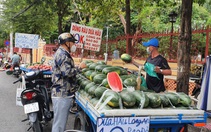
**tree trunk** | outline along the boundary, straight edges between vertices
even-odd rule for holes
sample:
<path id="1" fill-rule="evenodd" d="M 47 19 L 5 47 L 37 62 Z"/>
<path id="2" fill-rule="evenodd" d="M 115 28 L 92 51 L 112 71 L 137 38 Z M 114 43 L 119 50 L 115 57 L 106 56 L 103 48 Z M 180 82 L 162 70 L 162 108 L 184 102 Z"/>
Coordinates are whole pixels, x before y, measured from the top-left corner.
<path id="1" fill-rule="evenodd" d="M 177 80 L 177 87 L 176 91 L 179 92 L 183 92 L 187 94 L 188 94 L 189 88 L 189 75 L 191 59 L 190 54 L 190 50 L 192 38 L 191 23 L 192 12 L 192 8 L 193 0 L 182 0 L 181 18 L 181 22 L 180 25 L 181 29 L 179 37 L 178 48 L 177 59 L 178 57 L 177 64 L 178 62 Z"/>
<path id="2" fill-rule="evenodd" d="M 131 28 L 130 19 L 130 0 L 126 0 L 126 36 L 129 36 L 130 36 L 131 32 L 130 34 L 130 26 Z M 131 38 L 129 38 L 127 37 L 126 40 L 126 53 L 130 54 L 131 56 L 132 54 L 133 49 L 132 51 L 131 41 Z"/>
<path id="3" fill-rule="evenodd" d="M 63 16 L 62 18 L 62 13 L 59 12 L 58 15 L 58 31 L 60 35 L 63 31 L 62 28 L 62 22 Z"/>
<path id="4" fill-rule="evenodd" d="M 124 32 L 126 35 L 126 22 L 124 16 L 121 14 L 119 14 L 119 16 L 124 28 Z"/>

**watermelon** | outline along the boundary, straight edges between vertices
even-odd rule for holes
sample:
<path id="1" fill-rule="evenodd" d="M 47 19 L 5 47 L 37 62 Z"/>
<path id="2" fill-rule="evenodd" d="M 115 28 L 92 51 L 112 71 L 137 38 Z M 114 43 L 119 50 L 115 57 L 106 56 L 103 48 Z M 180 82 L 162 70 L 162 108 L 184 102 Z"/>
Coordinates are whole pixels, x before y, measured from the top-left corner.
<path id="1" fill-rule="evenodd" d="M 91 63 L 93 64 L 89 65 L 89 69 L 91 70 L 95 70 L 95 67 L 99 64 L 95 63 Z"/>
<path id="2" fill-rule="evenodd" d="M 128 107 L 133 107 L 134 106 L 136 102 L 136 98 L 133 96 L 132 92 L 129 92 L 129 91 L 125 89 L 126 90 L 124 90 L 120 92 L 120 96 L 122 100 L 123 104 L 123 106 Z"/>
<path id="3" fill-rule="evenodd" d="M 135 88 L 137 85 L 136 79 L 134 78 L 128 78 L 124 80 L 123 84 L 128 87 L 130 87 L 130 86 Z"/>
<path id="4" fill-rule="evenodd" d="M 105 67 L 102 71 L 103 74 L 108 74 L 110 72 L 114 72 L 114 71 L 118 73 L 119 75 L 121 73 L 121 69 L 116 67 Z"/>
<path id="5" fill-rule="evenodd" d="M 84 68 L 80 71 L 83 73 L 84 73 L 89 70 L 91 69 L 88 68 Z"/>
<path id="6" fill-rule="evenodd" d="M 129 63 L 132 61 L 132 57 L 128 54 L 125 53 L 121 55 L 121 58 L 124 62 Z"/>
<path id="7" fill-rule="evenodd" d="M 81 94 L 82 97 L 86 99 L 91 99 L 92 98 L 87 92 L 83 92 L 85 93 Z"/>
<path id="8" fill-rule="evenodd" d="M 83 89 L 84 89 L 87 84 L 91 83 L 91 81 L 89 80 L 85 80 L 81 82 L 80 88 Z"/>
<path id="9" fill-rule="evenodd" d="M 95 71 L 93 72 L 92 72 L 89 78 L 92 82 L 94 77 L 94 76 L 101 73 Z"/>
<path id="10" fill-rule="evenodd" d="M 96 88 L 94 93 L 96 97 L 100 98 L 104 92 L 105 91 L 108 89 L 105 87 L 100 86 Z"/>
<path id="11" fill-rule="evenodd" d="M 180 102 L 180 99 L 178 95 L 172 92 L 169 92 L 165 93 L 165 95 L 171 102 L 173 106 L 177 106 Z"/>
<path id="12" fill-rule="evenodd" d="M 179 92 L 177 93 L 180 99 L 179 104 L 180 104 L 185 107 L 187 107 L 191 106 L 192 101 L 190 97 L 186 94 L 182 92 Z"/>
<path id="13" fill-rule="evenodd" d="M 82 89 L 78 90 L 78 92 L 81 94 L 79 95 L 83 95 L 82 96 L 86 94 L 85 90 L 80 90 Z"/>
<path id="14" fill-rule="evenodd" d="M 88 63 L 86 63 L 87 68 L 89 68 L 90 65 L 94 63 L 92 62 Z"/>
<path id="15" fill-rule="evenodd" d="M 167 107 L 171 104 L 170 103 L 168 99 L 164 94 L 161 94 L 159 95 L 161 100 L 161 105 L 162 103 L 163 107 Z"/>
<path id="16" fill-rule="evenodd" d="M 90 103 L 94 106 L 96 106 L 97 102 L 98 104 L 99 99 L 95 97 L 96 98 L 92 98 L 90 101 Z"/>
<path id="17" fill-rule="evenodd" d="M 96 98 L 92 98 L 90 101 L 90 103 L 94 106 L 96 106 L 97 102 L 98 104 L 99 99 L 95 97 Z M 113 108 L 109 107 L 111 106 L 105 105 L 102 110 L 111 110 Z M 101 102 L 100 105 L 102 104 Z"/>
<path id="18" fill-rule="evenodd" d="M 137 77 L 137 76 L 133 74 L 128 74 L 130 75 L 120 75 L 120 77 L 122 80 L 123 81 L 128 78 L 132 78 L 136 79 Z"/>
<path id="19" fill-rule="evenodd" d="M 92 86 L 87 90 L 89 91 L 87 91 L 90 96 L 95 97 L 95 91 L 97 87 L 96 85 Z"/>
<path id="20" fill-rule="evenodd" d="M 91 60 L 83 60 L 82 62 L 87 64 L 90 63 L 95 63 Z"/>
<path id="21" fill-rule="evenodd" d="M 105 94 L 103 98 L 103 102 L 104 101 L 109 97 L 112 96 L 112 98 L 107 104 L 112 107 L 118 107 L 119 105 L 119 99 L 121 99 L 118 93 L 111 90 L 108 90 Z"/>
<path id="22" fill-rule="evenodd" d="M 105 105 L 102 110 L 111 110 L 113 108 L 109 107 L 111 106 Z"/>
<path id="23" fill-rule="evenodd" d="M 97 61 L 96 64 L 105 65 L 107 64 L 103 61 Z"/>
<path id="24" fill-rule="evenodd" d="M 106 75 L 104 74 L 98 74 L 94 76 L 93 81 L 94 82 L 97 84 L 101 84 L 102 82 L 106 77 Z"/>
<path id="25" fill-rule="evenodd" d="M 161 103 L 161 101 L 160 96 L 156 93 L 152 93 L 146 92 L 147 97 L 148 95 L 149 101 L 149 106 L 152 108 L 156 108 L 160 107 Z"/>
<path id="26" fill-rule="evenodd" d="M 120 75 L 128 75 L 128 71 L 124 68 L 120 66 L 113 66 L 116 68 L 120 69 Z"/>
<path id="27" fill-rule="evenodd" d="M 117 72 L 111 72 L 107 74 L 107 79 L 109 86 L 113 91 L 118 92 L 122 91 L 123 89 L 122 81 L 120 77 Z"/>
<path id="28" fill-rule="evenodd" d="M 105 88 L 110 88 L 106 77 L 102 82 L 102 86 L 107 87 Z"/>
<path id="29" fill-rule="evenodd" d="M 87 84 L 86 85 L 84 89 L 87 93 L 89 89 L 90 88 L 93 86 L 96 86 L 94 82 L 91 82 Z"/>
<path id="30" fill-rule="evenodd" d="M 95 71 L 102 72 L 102 70 L 106 67 L 112 67 L 108 65 L 98 65 L 95 67 Z"/>
<path id="31" fill-rule="evenodd" d="M 93 70 L 89 70 L 84 73 L 84 74 L 87 79 L 90 79 L 90 75 L 94 72 Z"/>
<path id="32" fill-rule="evenodd" d="M 80 85 L 81 83 L 84 79 L 84 78 L 78 75 L 76 77 L 76 83 Z"/>
<path id="33" fill-rule="evenodd" d="M 143 92 L 138 90 L 136 90 L 132 92 L 133 95 L 136 99 L 136 103 L 139 107 L 140 106 L 143 104 L 145 106 L 141 106 L 144 108 L 148 107 L 149 103 L 149 99 L 147 95 Z"/>

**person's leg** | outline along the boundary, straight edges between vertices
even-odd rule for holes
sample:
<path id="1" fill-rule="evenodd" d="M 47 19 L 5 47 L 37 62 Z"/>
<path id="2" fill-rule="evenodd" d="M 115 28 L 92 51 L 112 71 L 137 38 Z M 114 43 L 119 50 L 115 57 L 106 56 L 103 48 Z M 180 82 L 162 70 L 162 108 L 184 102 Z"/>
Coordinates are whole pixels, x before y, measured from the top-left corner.
<path id="1" fill-rule="evenodd" d="M 52 129 L 52 132 L 64 132 L 66 128 L 66 125 L 67 121 L 70 108 L 72 105 L 72 98 L 52 98 L 53 107 L 54 117 Z"/>

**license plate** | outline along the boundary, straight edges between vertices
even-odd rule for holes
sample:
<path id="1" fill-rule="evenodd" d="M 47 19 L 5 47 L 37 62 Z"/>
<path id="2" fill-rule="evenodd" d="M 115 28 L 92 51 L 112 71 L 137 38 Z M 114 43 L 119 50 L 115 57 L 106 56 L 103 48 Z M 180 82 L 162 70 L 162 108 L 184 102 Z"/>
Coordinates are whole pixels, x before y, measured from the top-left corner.
<path id="1" fill-rule="evenodd" d="M 38 102 L 33 103 L 24 105 L 24 110 L 25 114 L 31 113 L 34 112 L 39 111 L 39 107 Z"/>

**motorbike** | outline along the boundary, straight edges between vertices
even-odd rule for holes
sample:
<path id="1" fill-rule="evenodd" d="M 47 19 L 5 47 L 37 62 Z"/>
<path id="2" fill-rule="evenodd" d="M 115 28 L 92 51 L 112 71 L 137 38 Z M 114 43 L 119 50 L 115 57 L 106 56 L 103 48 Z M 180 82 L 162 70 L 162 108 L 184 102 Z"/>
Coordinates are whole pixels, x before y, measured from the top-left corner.
<path id="1" fill-rule="evenodd" d="M 26 115 L 27 113 L 27 119 L 25 119 L 21 122 L 23 122 L 28 120 L 30 125 L 28 131 L 32 128 L 33 131 L 36 132 L 43 132 L 43 128 L 53 117 L 53 111 L 50 111 L 50 104 L 47 90 L 45 86 L 45 84 L 42 79 L 39 79 L 43 76 L 43 72 L 45 72 L 46 71 L 42 71 L 38 69 L 38 70 L 28 72 L 23 75 L 17 81 L 13 82 L 14 84 L 18 82 L 22 82 L 23 77 L 24 78 L 26 83 L 26 89 L 22 91 L 21 96 L 20 94 L 21 101 L 24 107 L 24 111 Z"/>
<path id="2" fill-rule="evenodd" d="M 13 75 L 18 78 L 20 75 L 22 71 L 21 70 L 19 65 L 15 65 L 13 68 Z"/>
<path id="3" fill-rule="evenodd" d="M 11 64 L 7 61 L 4 61 L 3 68 L 6 69 L 10 69 L 11 68 Z"/>

